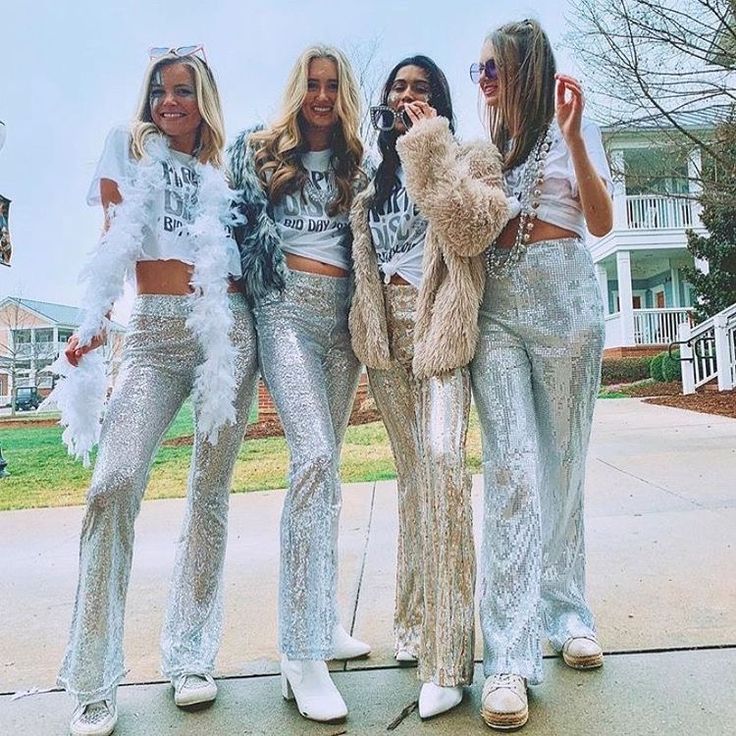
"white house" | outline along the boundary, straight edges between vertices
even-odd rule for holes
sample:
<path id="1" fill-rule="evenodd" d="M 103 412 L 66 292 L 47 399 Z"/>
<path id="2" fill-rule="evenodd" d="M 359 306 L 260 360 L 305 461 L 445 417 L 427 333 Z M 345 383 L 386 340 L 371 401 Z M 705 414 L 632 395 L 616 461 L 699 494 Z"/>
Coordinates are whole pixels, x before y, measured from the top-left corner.
<path id="1" fill-rule="evenodd" d="M 658 352 L 677 339 L 679 323 L 688 322 L 695 296 L 682 270 L 687 266 L 707 270 L 707 262 L 696 263 L 687 249 L 686 230 L 706 233 L 699 218 L 700 207 L 695 198 L 699 192 L 701 165 L 700 149 L 684 139 L 678 145 L 670 130 L 664 130 L 653 121 L 652 127 L 639 123 L 631 127 L 602 128 L 602 134 L 610 158 L 614 179 L 614 226 L 610 233 L 600 239 L 590 238 L 590 245 L 606 310 L 606 355 L 616 357 Z M 702 119 L 696 114 L 687 114 L 682 124 L 703 133 L 713 129 L 712 121 Z"/>
<path id="2" fill-rule="evenodd" d="M 9 404 L 15 387 L 36 386 L 42 395 L 47 394 L 53 386 L 54 377 L 47 369 L 63 350 L 68 339 L 81 322 L 82 312 L 75 307 L 9 296 L 0 301 L 0 407 Z M 103 349 L 107 357 L 111 359 L 112 372 L 114 376 L 119 361 L 124 327 L 113 322 L 106 344 Z"/>

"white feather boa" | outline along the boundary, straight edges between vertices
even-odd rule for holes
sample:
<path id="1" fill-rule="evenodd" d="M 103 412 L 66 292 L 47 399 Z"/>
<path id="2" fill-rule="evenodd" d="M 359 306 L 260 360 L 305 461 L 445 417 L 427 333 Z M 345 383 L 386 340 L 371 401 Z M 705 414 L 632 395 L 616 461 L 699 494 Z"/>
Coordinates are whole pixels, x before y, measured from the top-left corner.
<path id="1" fill-rule="evenodd" d="M 234 223 L 233 193 L 228 187 L 222 172 L 209 165 L 197 163 L 195 167 L 198 176 L 197 209 L 193 222 L 188 225 L 188 233 L 193 243 L 192 309 L 186 323 L 200 342 L 204 357 L 196 372 L 193 393 L 197 414 L 197 431 L 214 444 L 223 425 L 235 423 L 235 369 L 236 353 L 229 336 L 234 321 L 227 299 L 228 266 L 226 226 Z M 108 315 L 117 299 L 122 295 L 125 281 L 134 274 L 136 262 L 140 257 L 149 204 L 161 185 L 161 164 L 170 158 L 167 142 L 161 137 L 151 137 L 146 145 L 146 156 L 137 164 L 135 179 L 128 184 L 119 183 L 122 202 L 109 210 L 110 223 L 79 279 L 85 282 L 84 317 L 77 332 L 80 346 L 86 346 L 109 326 Z M 62 354 L 50 368 L 62 377 L 39 409 L 59 408 L 61 415 L 60 424 L 65 427 L 62 437 L 70 454 L 89 466 L 89 453 L 98 441 L 105 402 L 106 380 L 104 359 L 95 352 L 89 352 L 81 360 L 75 369 Z"/>

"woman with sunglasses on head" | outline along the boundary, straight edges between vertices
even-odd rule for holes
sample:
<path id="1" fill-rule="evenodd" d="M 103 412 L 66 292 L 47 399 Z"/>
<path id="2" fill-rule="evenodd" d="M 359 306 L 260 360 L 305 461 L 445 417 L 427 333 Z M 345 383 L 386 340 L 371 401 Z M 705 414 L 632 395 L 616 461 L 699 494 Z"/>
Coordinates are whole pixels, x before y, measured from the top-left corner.
<path id="1" fill-rule="evenodd" d="M 89 203 L 102 203 L 106 217 L 105 231 L 87 274 L 86 314 L 82 326 L 70 340 L 65 356 L 73 366 L 56 397 L 75 440 L 84 441 L 75 413 L 94 401 L 84 388 L 84 376 L 100 358 L 93 352 L 104 340 L 104 324 L 115 299 L 120 296 L 126 274 L 135 273 L 138 294 L 132 312 L 120 372 L 106 412 L 81 535 L 79 580 L 70 637 L 58 682 L 78 700 L 70 726 L 72 734 L 102 736 L 111 733 L 117 720 L 116 691 L 125 673 L 122 650 L 125 601 L 132 558 L 135 521 L 158 443 L 187 396 L 193 391 L 195 435 L 187 505 L 162 640 L 163 669 L 173 682 L 177 706 L 192 706 L 213 700 L 217 690 L 211 674 L 221 635 L 223 565 L 230 480 L 254 393 L 257 370 L 255 337 L 250 309 L 234 284 L 241 274 L 238 250 L 228 233 L 233 200 L 222 169 L 224 130 L 218 91 L 209 65 L 196 54 L 202 47 L 153 50 L 136 116 L 130 128 L 111 131 L 88 194 Z"/>
<path id="2" fill-rule="evenodd" d="M 497 149 L 485 141 L 462 147 L 454 139 L 454 121 L 449 88 L 444 74 L 430 58 L 419 55 L 404 59 L 392 69 L 383 88 L 382 105 L 371 109 L 373 125 L 379 129 L 380 163 L 370 186 L 354 200 L 351 216 L 355 288 L 350 324 L 355 353 L 367 365 L 372 392 L 388 432 L 397 469 L 399 530 L 394 627 L 397 661 L 418 660 L 418 675 L 423 684 L 419 699 L 419 716 L 427 718 L 451 709 L 462 700 L 463 686 L 472 683 L 475 563 L 469 476 L 464 461 L 470 401 L 470 380 L 468 368 L 477 341 L 477 317 L 484 281 L 482 254 L 485 243 L 499 233 L 509 217 Z"/>
<path id="3" fill-rule="evenodd" d="M 601 666 L 603 659 L 585 593 L 583 498 L 585 462 L 599 377 L 604 335 L 602 301 L 591 258 L 584 241 L 586 227 L 595 236 L 604 236 L 612 227 L 611 177 L 598 128 L 582 117 L 584 99 L 578 81 L 557 73 L 549 39 L 535 20 L 506 24 L 487 37 L 470 75 L 478 82 L 489 113 L 491 138 L 503 154 L 506 186 L 517 199 L 519 211 L 486 253 L 487 282 L 480 314 L 479 345 L 471 367 L 474 395 L 482 429 L 485 501 L 480 618 L 484 639 L 484 668 L 487 679 L 483 691 L 482 716 L 488 725 L 499 730 L 521 727 L 528 718 L 526 685 L 542 681 L 541 631 L 570 667 L 585 669 Z"/>
<path id="4" fill-rule="evenodd" d="M 289 75 L 280 116 L 268 129 L 243 132 L 230 149 L 231 169 L 247 221 L 240 244 L 245 286 L 253 298 L 262 372 L 284 428 L 290 455 L 289 485 L 281 520 L 281 555 L 279 597 L 279 644 L 284 698 L 295 698 L 301 715 L 317 721 L 340 720 L 348 713 L 344 701 L 329 677 L 326 660 L 365 656 L 371 647 L 351 637 L 340 624 L 337 609 L 337 541 L 341 496 L 339 473 L 340 454 L 361 367 L 353 352 L 348 331 L 350 244 L 348 213 L 355 191 L 365 183 L 360 167 L 363 150 L 358 134 L 360 111 L 358 88 L 348 62 L 340 50 L 316 45 L 303 51 Z"/>

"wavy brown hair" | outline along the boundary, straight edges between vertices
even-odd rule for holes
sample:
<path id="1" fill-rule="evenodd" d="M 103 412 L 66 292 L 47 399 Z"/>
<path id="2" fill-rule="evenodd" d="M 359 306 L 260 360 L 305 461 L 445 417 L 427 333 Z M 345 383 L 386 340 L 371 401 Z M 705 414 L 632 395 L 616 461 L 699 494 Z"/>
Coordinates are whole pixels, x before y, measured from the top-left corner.
<path id="1" fill-rule="evenodd" d="M 143 157 L 145 140 L 152 134 L 164 135 L 162 131 L 154 124 L 150 106 L 150 95 L 152 80 L 156 72 L 164 67 L 181 64 L 189 68 L 192 73 L 197 103 L 202 120 L 198 134 L 196 155 L 200 162 L 209 163 L 219 168 L 223 162 L 222 156 L 225 140 L 224 124 L 221 103 L 215 79 L 207 63 L 195 55 L 181 56 L 168 54 L 152 61 L 147 68 L 135 117 L 131 127 L 132 140 L 131 151 L 136 160 Z"/>
<path id="2" fill-rule="evenodd" d="M 528 19 L 518 22 L 508 23 L 493 31 L 487 36 L 486 41 L 491 45 L 498 72 L 498 105 L 488 108 L 488 121 L 491 138 L 504 157 L 504 169 L 511 169 L 525 161 L 539 136 L 552 122 L 555 112 L 555 81 L 556 63 L 548 37 L 537 21 Z"/>
<path id="3" fill-rule="evenodd" d="M 362 177 L 360 166 L 363 154 L 363 146 L 359 136 L 360 114 L 360 97 L 357 84 L 349 63 L 343 53 L 332 47 L 318 45 L 306 49 L 299 57 L 290 74 L 284 95 L 280 115 L 269 128 L 252 134 L 250 139 L 255 151 L 255 167 L 271 202 L 278 202 L 285 194 L 299 191 L 304 186 L 307 174 L 300 161 L 301 154 L 307 151 L 301 112 L 301 108 L 306 95 L 310 63 L 317 59 L 329 59 L 336 64 L 338 76 L 338 92 L 335 106 L 338 118 L 333 134 L 332 147 L 333 155 L 331 164 L 334 172 L 337 191 L 326 212 L 331 215 L 348 211 L 351 205 L 356 181 Z"/>

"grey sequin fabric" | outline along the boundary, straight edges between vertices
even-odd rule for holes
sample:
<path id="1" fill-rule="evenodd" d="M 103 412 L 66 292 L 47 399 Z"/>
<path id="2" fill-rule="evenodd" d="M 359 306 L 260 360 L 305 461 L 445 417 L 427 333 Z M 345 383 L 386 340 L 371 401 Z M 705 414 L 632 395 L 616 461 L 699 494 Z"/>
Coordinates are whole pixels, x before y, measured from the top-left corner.
<path id="1" fill-rule="evenodd" d="M 136 298 L 125 341 L 121 369 L 105 416 L 81 534 L 79 578 L 70 636 L 58 682 L 82 704 L 114 698 L 116 686 L 124 676 L 123 649 L 124 610 L 133 550 L 134 524 L 149 476 L 151 463 L 163 435 L 192 388 L 195 370 L 202 358 L 200 344 L 185 324 L 192 302 L 188 296 L 144 295 Z M 231 337 L 237 352 L 236 425 L 223 427 L 215 447 L 195 434 L 186 510 L 162 640 L 164 670 L 168 676 L 183 672 L 211 672 L 222 629 L 222 569 L 226 541 L 228 501 L 233 465 L 243 437 L 257 377 L 256 343 L 251 313 L 242 295 L 229 295 L 234 321 Z"/>
<path id="2" fill-rule="evenodd" d="M 281 555 L 279 593 L 279 644 L 281 652 L 293 660 L 327 660 L 332 649 L 332 632 L 336 621 L 337 547 L 341 494 L 339 475 L 340 453 L 359 378 L 360 365 L 352 350 L 348 327 L 350 285 L 348 277 L 334 277 L 288 270 L 285 290 L 270 294 L 258 301 L 254 310 L 262 372 L 283 426 L 290 453 L 289 486 L 281 516 Z"/>
<path id="3" fill-rule="evenodd" d="M 484 641 L 484 674 L 511 673 L 526 677 L 531 685 L 542 681 L 542 657 L 540 637 L 544 632 L 558 651 L 569 637 L 593 634 L 594 619 L 585 599 L 585 564 L 583 505 L 585 463 L 596 395 L 599 387 L 604 331 L 602 302 L 589 251 L 579 239 L 560 239 L 531 244 L 506 278 L 488 278 L 480 314 L 480 340 L 471 366 L 473 390 L 483 436 L 484 508 L 481 566 L 480 618 Z"/>
<path id="4" fill-rule="evenodd" d="M 465 448 L 470 402 L 470 379 L 468 368 L 458 369 L 442 376 L 419 380 L 412 372 L 413 340 L 417 291 L 413 286 L 385 285 L 384 290 L 391 361 L 389 370 L 368 370 L 373 395 L 388 432 L 397 470 L 399 529 L 394 626 L 396 650 L 407 650 L 418 658 L 418 678 L 444 687 L 471 684 L 473 672 L 475 558 L 472 526 L 471 487 L 465 464 Z"/>

